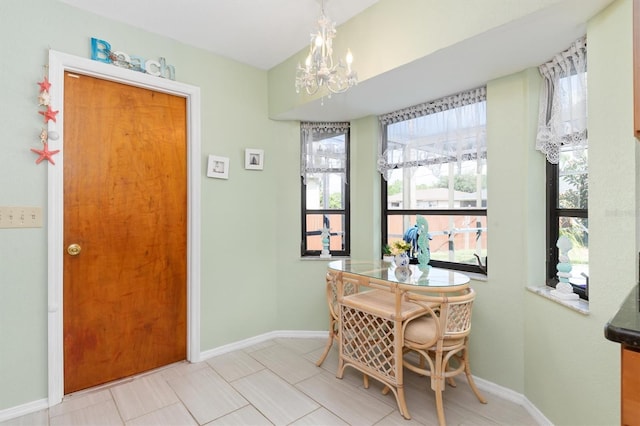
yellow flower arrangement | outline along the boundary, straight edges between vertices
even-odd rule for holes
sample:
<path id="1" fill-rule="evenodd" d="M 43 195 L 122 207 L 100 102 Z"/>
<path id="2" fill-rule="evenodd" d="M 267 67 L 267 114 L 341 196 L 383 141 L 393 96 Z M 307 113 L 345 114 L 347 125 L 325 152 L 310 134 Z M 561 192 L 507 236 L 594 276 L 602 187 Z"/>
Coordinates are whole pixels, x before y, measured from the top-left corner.
<path id="1" fill-rule="evenodd" d="M 395 240 L 391 245 L 391 254 L 396 255 L 404 253 L 410 250 L 411 246 L 410 243 L 407 242 L 403 240 Z"/>

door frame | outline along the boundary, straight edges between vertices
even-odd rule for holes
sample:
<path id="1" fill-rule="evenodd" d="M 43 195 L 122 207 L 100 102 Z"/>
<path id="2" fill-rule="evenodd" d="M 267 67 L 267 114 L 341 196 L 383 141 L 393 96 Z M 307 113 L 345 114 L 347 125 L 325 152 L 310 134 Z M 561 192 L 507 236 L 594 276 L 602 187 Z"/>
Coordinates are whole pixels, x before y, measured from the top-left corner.
<path id="1" fill-rule="evenodd" d="M 55 51 L 49 50 L 49 72 L 51 108 L 59 111 L 55 122 L 48 121 L 49 132 L 57 131 L 59 140 L 50 141 L 51 149 L 60 149 L 60 153 L 54 157 L 55 165 L 48 165 L 48 201 L 47 205 L 48 265 L 48 402 L 50 407 L 61 402 L 64 394 L 63 289 L 63 218 L 64 208 L 63 204 L 64 126 L 64 72 L 68 71 L 178 96 L 186 98 L 187 118 L 187 339 L 187 361 L 200 362 L 200 294 L 201 246 L 200 242 L 201 214 L 200 186 L 201 180 L 201 115 L 200 88 L 182 83 Z"/>

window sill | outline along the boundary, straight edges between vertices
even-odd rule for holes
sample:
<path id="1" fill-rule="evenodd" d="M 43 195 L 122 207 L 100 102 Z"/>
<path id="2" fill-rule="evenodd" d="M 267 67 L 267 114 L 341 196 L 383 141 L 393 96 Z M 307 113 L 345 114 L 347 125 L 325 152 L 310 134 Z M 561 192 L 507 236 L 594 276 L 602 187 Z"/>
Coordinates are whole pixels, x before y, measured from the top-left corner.
<path id="1" fill-rule="evenodd" d="M 526 286 L 527 290 L 568 308 L 577 312 L 583 315 L 589 315 L 589 302 L 583 299 L 573 300 L 563 300 L 556 297 L 551 294 L 552 287 L 546 286 Z"/>
<path id="2" fill-rule="evenodd" d="M 483 274 L 472 272 L 468 272 L 462 271 L 452 270 L 450 271 L 457 272 L 463 274 L 467 276 L 472 280 L 475 281 L 486 282 L 488 281 L 487 277 L 488 276 Z"/>
<path id="3" fill-rule="evenodd" d="M 318 256 L 302 256 L 301 255 L 300 260 L 305 261 L 328 261 L 346 259 L 350 259 L 350 256 L 333 256 L 325 258 L 322 258 Z"/>

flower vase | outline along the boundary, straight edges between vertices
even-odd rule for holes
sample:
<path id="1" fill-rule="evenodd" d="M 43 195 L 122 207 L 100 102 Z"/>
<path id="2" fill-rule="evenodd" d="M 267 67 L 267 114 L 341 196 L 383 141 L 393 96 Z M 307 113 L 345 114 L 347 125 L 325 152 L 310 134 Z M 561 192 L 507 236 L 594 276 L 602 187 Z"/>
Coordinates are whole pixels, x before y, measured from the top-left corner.
<path id="1" fill-rule="evenodd" d="M 394 262 L 397 268 L 398 267 L 408 267 L 410 262 L 408 254 L 404 252 L 394 256 Z"/>

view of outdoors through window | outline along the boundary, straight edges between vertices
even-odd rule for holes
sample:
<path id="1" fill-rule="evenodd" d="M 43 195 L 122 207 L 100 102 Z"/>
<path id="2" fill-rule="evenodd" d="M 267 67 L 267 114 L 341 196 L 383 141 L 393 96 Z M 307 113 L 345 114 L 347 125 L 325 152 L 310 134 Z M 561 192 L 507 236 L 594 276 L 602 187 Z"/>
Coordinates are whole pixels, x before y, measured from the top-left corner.
<path id="1" fill-rule="evenodd" d="M 428 221 L 432 265 L 442 262 L 448 263 L 437 265 L 456 268 L 454 264 L 485 265 L 487 254 L 487 222 L 486 217 L 487 195 L 487 174 L 485 128 L 486 123 L 485 100 L 463 105 L 449 106 L 418 117 L 386 125 L 384 157 L 387 165 L 385 169 L 386 207 L 383 212 L 383 218 L 386 222 L 386 234 L 383 226 L 383 233 L 388 244 L 399 239 L 409 241 L 416 238 L 414 230 L 417 215 L 423 216 Z M 416 257 L 413 249 L 409 256 Z"/>
<path id="2" fill-rule="evenodd" d="M 486 215 L 464 214 L 465 209 L 486 208 L 486 166 L 482 165 L 480 173 L 476 173 L 477 165 L 475 160 L 461 162 L 459 166 L 455 163 L 450 163 L 427 167 L 394 170 L 390 172 L 390 178 L 387 185 L 387 207 L 389 211 L 387 228 L 389 242 L 403 238 L 406 231 L 416 225 L 416 214 L 406 214 L 398 215 L 392 214 L 392 210 L 433 210 L 423 214 L 429 223 L 430 245 L 431 259 L 461 263 L 477 264 L 476 254 L 482 259 L 486 258 L 487 234 Z M 452 210 L 462 210 L 456 214 L 435 214 L 437 210 Z"/>
<path id="3" fill-rule="evenodd" d="M 346 190 L 347 153 L 347 131 L 341 133 L 329 132 L 312 132 L 310 140 L 304 141 L 306 154 L 303 165 L 303 254 L 318 255 L 322 249 L 323 229 L 328 229 L 329 249 L 332 253 L 345 254 L 348 247 L 347 236 L 348 222 L 348 197 Z"/>
<path id="4" fill-rule="evenodd" d="M 588 207 L 588 172 L 587 163 L 589 150 L 585 147 L 578 147 L 568 146 L 561 149 L 558 167 L 558 228 L 560 236 L 564 235 L 572 242 L 572 248 L 568 254 L 572 268 L 570 282 L 575 285 L 586 286 L 586 278 L 589 272 L 589 255 L 588 244 L 589 240 L 587 211 Z"/>
<path id="5" fill-rule="evenodd" d="M 551 101 L 548 105 L 546 124 L 539 133 L 537 141 L 547 156 L 547 201 L 548 205 L 547 234 L 547 284 L 555 288 L 559 279 L 558 264 L 567 262 L 560 258 L 557 242 L 560 237 L 565 237 L 571 242 L 571 247 L 567 254 L 571 268 L 568 279 L 574 288 L 574 292 L 584 299 L 588 299 L 589 253 L 588 210 L 588 151 L 587 128 L 587 72 L 583 60 L 577 61 L 575 57 L 570 67 L 563 62 L 563 71 L 551 87 Z"/>

